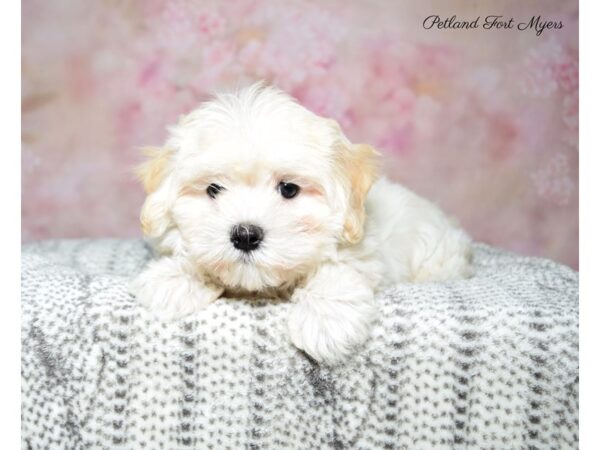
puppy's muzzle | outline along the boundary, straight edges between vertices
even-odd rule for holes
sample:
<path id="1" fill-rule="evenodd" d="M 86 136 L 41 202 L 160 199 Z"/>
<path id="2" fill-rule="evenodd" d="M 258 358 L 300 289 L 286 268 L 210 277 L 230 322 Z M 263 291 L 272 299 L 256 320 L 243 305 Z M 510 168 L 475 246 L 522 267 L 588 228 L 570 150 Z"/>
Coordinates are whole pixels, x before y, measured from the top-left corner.
<path id="1" fill-rule="evenodd" d="M 249 252 L 258 248 L 264 236 L 264 232 L 261 227 L 251 224 L 237 224 L 231 230 L 230 235 L 230 239 L 234 247 L 244 252 Z"/>

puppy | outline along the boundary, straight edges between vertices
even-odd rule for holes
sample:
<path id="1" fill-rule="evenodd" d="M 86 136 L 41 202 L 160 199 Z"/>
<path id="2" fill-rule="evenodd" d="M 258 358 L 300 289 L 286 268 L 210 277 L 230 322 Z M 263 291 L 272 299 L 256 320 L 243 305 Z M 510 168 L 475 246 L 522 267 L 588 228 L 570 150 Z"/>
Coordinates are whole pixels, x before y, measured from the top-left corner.
<path id="1" fill-rule="evenodd" d="M 148 195 L 141 211 L 142 230 L 159 255 L 134 281 L 131 291 L 143 304 L 164 320 L 173 320 L 200 310 L 221 296 L 243 297 L 253 295 L 289 298 L 293 304 L 287 323 L 292 343 L 320 362 L 332 364 L 344 359 L 369 337 L 371 325 L 378 315 L 374 293 L 395 283 L 441 281 L 469 275 L 470 238 L 432 204 L 400 186 L 377 176 L 377 151 L 365 144 L 351 144 L 335 121 L 314 115 L 278 89 L 256 84 L 237 92 L 221 95 L 199 107 L 170 128 L 170 136 L 164 147 L 151 150 L 148 161 L 137 171 Z"/>

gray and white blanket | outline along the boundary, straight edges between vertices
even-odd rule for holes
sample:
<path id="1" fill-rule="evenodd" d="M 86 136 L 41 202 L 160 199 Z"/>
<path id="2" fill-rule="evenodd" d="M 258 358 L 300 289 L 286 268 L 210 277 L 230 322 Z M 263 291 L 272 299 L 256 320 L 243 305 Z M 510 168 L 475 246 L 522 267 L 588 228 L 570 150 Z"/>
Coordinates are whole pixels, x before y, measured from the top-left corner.
<path id="1" fill-rule="evenodd" d="M 127 281 L 140 270 L 151 256 L 150 250 L 139 240 L 45 241 L 24 246 L 22 262 L 22 448 L 27 449 L 174 449 L 185 448 L 208 449 L 438 449 L 459 448 L 482 449 L 570 449 L 578 447 L 578 274 L 549 260 L 516 256 L 481 244 L 476 246 L 476 275 L 473 279 L 433 284 L 399 285 L 378 297 L 382 314 L 369 343 L 346 364 L 335 368 L 320 367 L 291 345 L 284 326 L 289 303 L 222 299 L 195 316 L 168 325 L 156 320 L 126 292 Z"/>

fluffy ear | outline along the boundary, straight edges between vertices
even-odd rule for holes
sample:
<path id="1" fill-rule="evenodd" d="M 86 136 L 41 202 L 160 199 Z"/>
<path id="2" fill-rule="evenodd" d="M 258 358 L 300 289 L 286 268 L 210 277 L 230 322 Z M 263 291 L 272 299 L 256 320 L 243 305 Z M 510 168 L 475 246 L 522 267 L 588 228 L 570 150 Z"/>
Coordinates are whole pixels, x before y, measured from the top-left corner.
<path id="1" fill-rule="evenodd" d="M 136 168 L 135 172 L 138 178 L 142 183 L 147 195 L 155 191 L 166 176 L 168 164 L 174 152 L 168 148 L 147 147 L 147 148 L 142 149 L 143 154 L 149 159 Z"/>
<path id="2" fill-rule="evenodd" d="M 166 232 L 171 223 L 167 206 L 166 199 L 157 192 L 147 196 L 142 208 L 140 216 L 141 227 L 143 232 L 147 237 L 154 238 L 158 238 Z"/>
<path id="3" fill-rule="evenodd" d="M 136 174 L 142 183 L 147 194 L 148 194 L 141 211 L 140 219 L 143 233 L 149 237 L 158 238 L 167 230 L 170 225 L 169 211 L 167 205 L 167 189 L 164 182 L 168 175 L 169 171 L 169 164 L 174 151 L 167 148 L 147 148 L 142 151 L 148 156 L 148 160 L 139 166 L 136 170 Z"/>
<path id="4" fill-rule="evenodd" d="M 348 243 L 353 244 L 358 242 L 362 239 L 364 230 L 365 212 L 364 203 L 369 190 L 377 177 L 376 160 L 377 153 L 373 148 L 368 145 L 362 144 L 357 144 L 345 149 L 341 152 L 342 166 L 348 180 L 350 191 L 350 196 L 344 224 L 343 237 Z"/>
<path id="5" fill-rule="evenodd" d="M 340 134 L 335 156 L 339 175 L 344 181 L 345 188 L 348 192 L 348 200 L 342 237 L 346 241 L 353 245 L 362 239 L 364 230 L 365 212 L 364 203 L 367 195 L 373 183 L 377 177 L 377 162 L 378 152 L 368 145 L 364 144 L 351 144 L 342 133 L 337 124 L 335 124 Z"/>

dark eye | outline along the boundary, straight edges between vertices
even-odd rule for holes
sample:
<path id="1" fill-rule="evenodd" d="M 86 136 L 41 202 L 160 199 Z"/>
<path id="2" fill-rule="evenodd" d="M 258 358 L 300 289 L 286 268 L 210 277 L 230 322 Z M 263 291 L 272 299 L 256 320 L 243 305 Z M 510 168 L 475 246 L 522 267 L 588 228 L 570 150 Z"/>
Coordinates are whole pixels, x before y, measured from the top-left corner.
<path id="1" fill-rule="evenodd" d="M 225 189 L 224 187 L 214 183 L 212 183 L 207 187 L 206 191 L 208 195 L 212 198 L 215 198 L 220 191 Z"/>
<path id="2" fill-rule="evenodd" d="M 299 186 L 293 183 L 280 182 L 278 186 L 278 190 L 283 197 L 287 199 L 290 199 L 294 197 L 298 194 L 300 190 Z"/>

